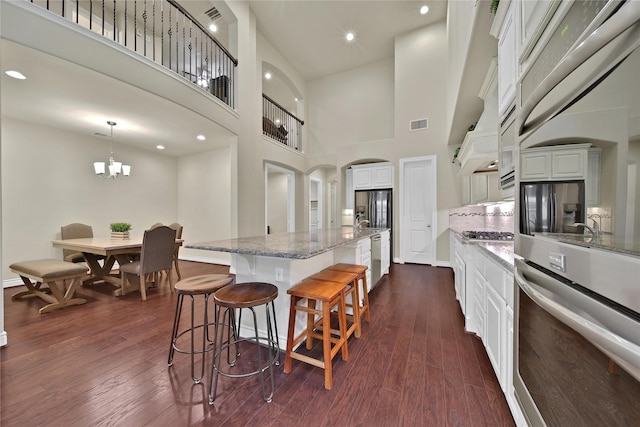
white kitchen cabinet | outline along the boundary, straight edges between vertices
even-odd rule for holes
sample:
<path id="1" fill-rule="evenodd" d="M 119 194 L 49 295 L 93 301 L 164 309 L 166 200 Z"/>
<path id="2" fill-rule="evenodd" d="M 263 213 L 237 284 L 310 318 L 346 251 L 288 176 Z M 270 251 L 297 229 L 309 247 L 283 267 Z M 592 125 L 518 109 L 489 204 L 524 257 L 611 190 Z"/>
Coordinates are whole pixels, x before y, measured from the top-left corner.
<path id="1" fill-rule="evenodd" d="M 499 201 L 501 197 L 499 185 L 498 171 L 495 172 L 487 172 L 475 173 L 465 178 L 468 180 L 468 184 L 464 184 L 465 177 L 463 177 L 463 199 L 465 199 L 467 190 L 464 186 L 468 185 L 469 196 L 468 203 L 463 200 L 463 204 L 474 204 L 494 202 Z"/>
<path id="2" fill-rule="evenodd" d="M 383 275 L 389 273 L 390 261 L 390 254 L 391 256 L 390 250 L 391 246 L 390 241 L 390 231 L 385 231 L 380 233 L 381 239 L 381 272 Z"/>
<path id="3" fill-rule="evenodd" d="M 521 151 L 520 158 L 520 181 L 526 181 L 562 180 L 566 179 L 573 180 L 585 180 L 587 176 L 588 149 L 591 144 L 573 144 L 569 146 L 559 146 L 536 148 L 529 149 Z"/>
<path id="4" fill-rule="evenodd" d="M 598 206 L 600 203 L 600 166 L 601 150 L 597 148 L 592 148 L 588 150 L 587 171 L 587 177 L 585 183 L 585 201 L 587 206 Z"/>
<path id="5" fill-rule="evenodd" d="M 355 190 L 384 189 L 393 188 L 393 163 L 383 162 L 385 163 L 378 163 L 358 165 L 354 165 L 350 168 L 353 170 L 353 186 Z"/>
<path id="6" fill-rule="evenodd" d="M 372 276 L 371 272 L 372 268 L 371 243 L 371 238 L 363 238 L 354 243 L 334 249 L 333 254 L 333 263 L 342 263 L 362 265 L 367 266 L 366 276 L 367 280 L 367 287 L 370 291 L 375 284 L 376 283 L 372 283 Z"/>
<path id="7" fill-rule="evenodd" d="M 454 286 L 457 300 L 459 301 L 463 315 L 465 312 L 466 273 L 465 256 L 465 245 L 462 244 L 455 235 L 454 232 L 450 231 L 450 256 L 453 272 L 454 270 Z"/>
<path id="8" fill-rule="evenodd" d="M 500 29 L 498 37 L 498 111 L 499 117 L 504 118 L 510 109 L 515 100 L 517 75 L 516 33 L 514 6 L 515 1 L 510 1 L 508 8 Z"/>
<path id="9" fill-rule="evenodd" d="M 464 206 L 471 204 L 471 176 L 460 176 L 461 186 L 461 204 Z"/>
<path id="10" fill-rule="evenodd" d="M 506 358 L 505 348 L 506 340 L 506 304 L 504 299 L 490 285 L 486 287 L 486 309 L 485 318 L 484 341 L 487 354 L 502 388 L 504 389 L 506 373 L 504 362 Z"/>
<path id="11" fill-rule="evenodd" d="M 517 52 L 518 60 L 521 65 L 520 70 L 520 74 L 524 73 L 529 64 L 529 57 L 535 45 L 553 14 L 560 2 L 554 1 L 524 0 L 515 1 L 516 5 L 515 14 L 517 18 L 516 35 Z"/>
<path id="12" fill-rule="evenodd" d="M 354 198 L 355 200 L 353 181 L 353 170 L 350 168 L 346 170 L 345 183 L 345 209 L 349 209 L 354 210 Z"/>

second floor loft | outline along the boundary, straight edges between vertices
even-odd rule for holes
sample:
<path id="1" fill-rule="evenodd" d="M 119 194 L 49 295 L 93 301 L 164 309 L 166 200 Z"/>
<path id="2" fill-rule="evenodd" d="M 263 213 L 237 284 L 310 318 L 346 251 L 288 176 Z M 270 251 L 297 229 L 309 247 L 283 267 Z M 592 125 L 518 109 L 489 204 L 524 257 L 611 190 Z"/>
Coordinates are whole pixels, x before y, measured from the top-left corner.
<path id="1" fill-rule="evenodd" d="M 66 0 L 62 1 L 42 0 L 18 0 L 23 4 L 30 5 L 32 11 L 43 10 L 43 14 L 51 16 L 60 23 L 67 21 L 70 25 L 82 27 L 80 33 L 88 31 L 117 44 L 159 65 L 192 83 L 196 89 L 213 95 L 234 111 L 237 107 L 237 60 L 206 28 L 206 19 L 200 22 L 183 7 L 173 0 Z M 297 117 L 291 107 L 284 107 L 266 94 L 262 94 L 262 132 L 265 137 L 283 144 L 287 148 L 303 154 L 302 135 L 303 121 Z M 206 17 L 215 14 L 215 7 L 205 12 Z M 193 13 L 199 16 L 203 13 Z"/>

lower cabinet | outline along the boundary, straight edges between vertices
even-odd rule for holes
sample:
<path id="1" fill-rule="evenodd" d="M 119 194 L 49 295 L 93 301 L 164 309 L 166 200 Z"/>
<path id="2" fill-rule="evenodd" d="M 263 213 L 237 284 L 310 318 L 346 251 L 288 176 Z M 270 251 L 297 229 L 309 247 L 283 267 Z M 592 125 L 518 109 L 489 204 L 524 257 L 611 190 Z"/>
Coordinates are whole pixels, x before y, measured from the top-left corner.
<path id="1" fill-rule="evenodd" d="M 487 286 L 486 291 L 486 310 L 485 327 L 483 339 L 488 357 L 493 367 L 503 392 L 505 391 L 505 383 L 506 375 L 505 364 L 506 356 L 505 352 L 506 348 L 506 304 L 504 298 L 495 291 L 492 286 Z"/>
<path id="2" fill-rule="evenodd" d="M 372 283 L 372 277 L 371 272 L 372 268 L 371 245 L 371 238 L 363 238 L 352 244 L 334 249 L 333 253 L 334 255 L 334 263 L 344 263 L 362 265 L 367 266 L 366 276 L 367 280 L 367 287 L 369 292 L 376 283 Z"/>
<path id="3" fill-rule="evenodd" d="M 455 292 L 460 303 L 465 320 L 465 330 L 478 336 L 482 341 L 490 361 L 512 412 L 517 411 L 518 405 L 516 401 L 513 386 L 513 378 L 514 366 L 513 362 L 514 328 L 514 284 L 513 271 L 498 261 L 480 244 L 464 243 L 451 233 L 451 263 L 454 273 Z"/>

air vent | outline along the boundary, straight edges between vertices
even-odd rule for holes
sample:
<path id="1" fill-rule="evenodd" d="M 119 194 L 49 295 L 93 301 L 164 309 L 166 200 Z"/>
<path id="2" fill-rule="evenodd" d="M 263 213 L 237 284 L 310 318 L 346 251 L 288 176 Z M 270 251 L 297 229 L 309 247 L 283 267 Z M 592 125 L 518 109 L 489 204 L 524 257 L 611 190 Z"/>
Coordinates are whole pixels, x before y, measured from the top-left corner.
<path id="1" fill-rule="evenodd" d="M 214 7 L 212 7 L 212 8 L 205 12 L 205 15 L 213 22 L 220 18 L 221 16 L 220 12 Z"/>
<path id="2" fill-rule="evenodd" d="M 425 118 L 423 119 L 419 119 L 411 121 L 410 122 L 410 131 L 415 131 L 425 129 L 429 128 L 428 127 L 428 120 L 429 119 Z"/>

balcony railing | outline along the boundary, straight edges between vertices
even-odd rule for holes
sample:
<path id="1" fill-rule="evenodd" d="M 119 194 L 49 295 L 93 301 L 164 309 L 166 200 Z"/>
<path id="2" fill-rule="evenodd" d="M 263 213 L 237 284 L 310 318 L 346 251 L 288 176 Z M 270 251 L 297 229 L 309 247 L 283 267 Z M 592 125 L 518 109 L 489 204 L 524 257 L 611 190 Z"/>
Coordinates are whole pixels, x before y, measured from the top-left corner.
<path id="1" fill-rule="evenodd" d="M 263 135 L 280 142 L 297 151 L 302 152 L 302 128 L 304 122 L 292 114 L 287 111 L 281 106 L 269 97 L 263 94 Z"/>
<path id="2" fill-rule="evenodd" d="M 183 8 L 173 0 L 28 0 L 42 7 L 90 30 L 100 34 L 166 67 L 195 84 L 203 90 L 212 94 L 232 108 L 235 108 L 235 79 L 237 60 L 199 23 Z"/>

